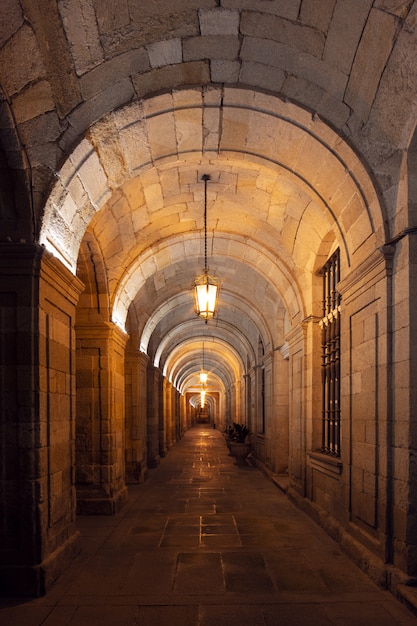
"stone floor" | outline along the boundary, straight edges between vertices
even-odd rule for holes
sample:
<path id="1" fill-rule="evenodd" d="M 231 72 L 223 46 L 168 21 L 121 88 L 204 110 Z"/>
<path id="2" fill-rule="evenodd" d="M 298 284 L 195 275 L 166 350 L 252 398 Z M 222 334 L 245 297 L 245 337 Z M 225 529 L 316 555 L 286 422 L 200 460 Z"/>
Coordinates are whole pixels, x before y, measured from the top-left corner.
<path id="1" fill-rule="evenodd" d="M 285 495 L 256 469 L 248 465 L 237 465 L 228 452 L 222 434 L 208 427 L 197 426 L 186 433 L 144 484 L 130 487 L 129 505 L 115 517 L 81 517 L 78 522 L 82 538 L 82 553 L 46 597 L 33 600 L 0 599 L 0 624 L 7 626 L 165 626 L 417 626 L 417 619 L 388 592 L 378 588 L 344 555 L 339 547 L 311 520 L 291 504 Z"/>

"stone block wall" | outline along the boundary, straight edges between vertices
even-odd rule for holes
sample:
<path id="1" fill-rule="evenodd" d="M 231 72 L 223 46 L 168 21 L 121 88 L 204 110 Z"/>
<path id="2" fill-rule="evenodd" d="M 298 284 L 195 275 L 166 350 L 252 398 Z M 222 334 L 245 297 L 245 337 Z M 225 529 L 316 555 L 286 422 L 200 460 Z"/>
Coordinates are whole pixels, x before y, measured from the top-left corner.
<path id="1" fill-rule="evenodd" d="M 343 281 L 340 286 L 342 297 L 342 332 L 343 360 L 341 364 L 341 401 L 342 415 L 341 438 L 341 459 L 343 463 L 343 480 L 347 489 L 347 500 L 344 507 L 348 510 L 350 532 L 357 537 L 382 560 L 385 560 L 390 539 L 387 524 L 387 502 L 389 508 L 390 484 L 393 479 L 390 461 L 392 441 L 390 432 L 393 416 L 389 410 L 388 372 L 387 368 L 390 345 L 390 338 L 387 331 L 389 318 L 390 267 L 382 253 L 378 250 L 371 258 Z"/>
<path id="2" fill-rule="evenodd" d="M 163 433 L 160 438 L 160 415 L 162 410 L 160 398 L 161 375 L 159 370 L 149 362 L 147 370 L 147 427 L 148 431 L 147 436 L 147 459 L 149 467 L 154 467 L 159 464 L 161 455 L 165 455 L 165 450 L 163 446 Z"/>
<path id="3" fill-rule="evenodd" d="M 126 501 L 127 493 L 125 482 L 125 344 L 128 336 L 110 322 L 91 326 L 77 326 L 77 508 L 79 513 L 90 514 L 112 514 L 119 510 Z"/>
<path id="4" fill-rule="evenodd" d="M 304 481 L 305 453 L 305 418 L 304 391 L 303 391 L 305 371 L 304 365 L 305 347 L 305 329 L 300 326 L 294 328 L 287 336 L 289 347 L 289 376 L 290 382 L 289 405 L 289 450 L 288 467 L 292 488 L 299 493 L 304 493 L 305 488 Z"/>
<path id="5" fill-rule="evenodd" d="M 397 244 L 394 260 L 392 325 L 393 329 L 392 358 L 393 366 L 393 385 L 394 393 L 391 404 L 395 418 L 390 431 L 392 450 L 391 464 L 394 481 L 392 487 L 393 511 L 392 528 L 394 543 L 393 550 L 394 562 L 411 576 L 417 577 L 417 514 L 415 506 L 417 491 L 417 430 L 416 411 L 417 389 L 416 381 L 417 363 L 416 329 L 417 281 L 417 235 L 414 231 L 400 240 Z"/>
<path id="6" fill-rule="evenodd" d="M 126 448 L 126 483 L 132 483 L 142 482 L 145 478 L 147 469 L 147 372 L 149 357 L 135 349 L 129 341 L 130 348 L 126 353 L 125 376 L 125 426 Z"/>
<path id="7" fill-rule="evenodd" d="M 78 537 L 75 527 L 74 439 L 75 435 L 75 369 L 73 356 L 75 347 L 75 306 L 84 285 L 38 246 L 9 244 L 0 246 L 0 272 L 3 276 L 0 298 L 0 314 L 3 322 L 1 341 L 0 376 L 7 385 L 2 385 L 0 422 L 2 446 L 1 459 L 1 501 L 2 516 L 0 538 L 0 586 L 5 593 L 23 595 L 43 595 L 78 549 Z"/>
<path id="8" fill-rule="evenodd" d="M 305 342 L 295 329 L 288 334 L 290 357 L 290 413 L 289 494 L 334 536 L 341 541 L 348 552 L 382 585 L 399 579 L 405 574 L 415 578 L 415 538 L 416 518 L 413 505 L 415 494 L 413 478 L 415 474 L 414 452 L 415 444 L 411 400 L 407 390 L 412 388 L 413 369 L 412 320 L 412 275 L 409 271 L 413 250 L 405 236 L 400 246 L 384 246 L 350 273 L 346 271 L 338 289 L 342 296 L 341 335 L 341 455 L 337 457 L 321 454 L 318 444 L 320 396 L 314 392 L 320 388 L 320 380 L 308 385 L 310 344 L 308 331 Z M 320 370 L 320 359 L 312 358 L 311 367 Z M 305 452 L 307 465 L 302 465 Z M 389 569 L 388 562 L 395 568 Z"/>
<path id="9" fill-rule="evenodd" d="M 415 543 L 411 537 L 414 530 L 412 469 L 413 445 L 409 401 L 402 392 L 403 385 L 407 386 L 411 359 L 409 339 L 404 339 L 404 332 L 409 337 L 410 316 L 404 308 L 401 316 L 396 316 L 395 312 L 401 302 L 399 292 L 407 293 L 408 277 L 398 272 L 402 253 L 396 255 L 393 246 L 378 251 L 339 283 L 338 288 L 342 295 L 341 426 L 341 458 L 328 457 L 312 449 L 307 454 L 306 494 L 312 505 L 302 504 L 338 538 L 342 537 L 345 548 L 366 567 L 370 568 L 382 584 L 387 584 L 388 576 L 385 563 L 392 563 L 399 571 L 415 576 L 412 554 Z M 392 308 L 393 299 L 397 304 Z"/>

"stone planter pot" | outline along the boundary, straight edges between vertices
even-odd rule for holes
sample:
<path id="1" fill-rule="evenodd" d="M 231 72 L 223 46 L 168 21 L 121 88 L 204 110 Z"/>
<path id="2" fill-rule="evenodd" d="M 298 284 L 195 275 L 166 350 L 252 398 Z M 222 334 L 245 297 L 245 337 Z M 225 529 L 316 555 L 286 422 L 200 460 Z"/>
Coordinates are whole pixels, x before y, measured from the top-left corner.
<path id="1" fill-rule="evenodd" d="M 237 462 L 244 463 L 246 458 L 251 450 L 251 443 L 249 442 L 239 443 L 241 442 L 230 441 L 228 445 L 231 455 L 236 458 Z"/>

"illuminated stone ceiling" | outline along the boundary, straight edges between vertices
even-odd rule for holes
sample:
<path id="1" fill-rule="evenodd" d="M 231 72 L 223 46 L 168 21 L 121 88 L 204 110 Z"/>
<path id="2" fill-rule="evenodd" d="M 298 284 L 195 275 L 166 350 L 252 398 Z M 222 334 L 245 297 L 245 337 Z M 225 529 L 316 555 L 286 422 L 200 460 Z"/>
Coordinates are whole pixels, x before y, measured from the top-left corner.
<path id="1" fill-rule="evenodd" d="M 413 1 L 376 1 L 248 0 L 160 0 L 152 2 L 73 0 L 7 0 L 0 28 L 0 65 L 2 69 L 2 125 L 9 130 L 2 152 L 29 181 L 27 198 L 15 203 L 15 215 L 5 215 L 2 230 L 13 240 L 13 224 L 25 225 L 23 210 L 30 203 L 31 217 L 24 228 L 85 281 L 86 288 L 79 305 L 80 324 L 103 317 L 127 329 L 137 348 L 147 353 L 181 391 L 195 387 L 203 340 L 207 363 L 220 390 L 237 380 L 248 363 L 256 364 L 260 353 L 281 348 L 289 329 L 311 315 L 320 315 L 318 270 L 334 248 L 340 247 L 343 266 L 353 268 L 401 227 L 401 212 L 393 213 L 402 189 L 391 187 L 391 173 L 402 168 L 402 154 L 416 125 L 415 64 L 417 7 Z M 209 268 L 221 281 L 218 317 L 206 325 L 194 315 L 191 285 L 204 266 L 202 174 L 209 174 L 208 193 Z"/>
<path id="2" fill-rule="evenodd" d="M 90 219 L 86 236 L 80 245 L 87 259 L 92 245 L 100 251 L 112 320 L 135 336 L 139 348 L 148 353 L 176 385 L 178 363 L 183 359 L 199 371 L 203 336 L 211 339 L 206 350 L 218 359 L 212 368 L 222 370 L 220 353 L 226 354 L 229 365 L 238 379 L 247 362 L 256 363 L 259 339 L 266 353 L 283 345 L 290 324 L 320 312 L 312 290 L 312 279 L 334 247 L 340 246 L 347 265 L 359 257 L 365 243 L 381 236 L 382 224 L 376 224 L 369 207 L 372 194 L 365 198 L 366 173 L 352 151 L 318 119 L 289 103 L 247 90 L 222 90 L 210 88 L 210 107 L 203 89 L 186 90 L 162 95 L 142 104 L 139 113 L 136 105 L 110 115 L 93 126 L 80 154 L 81 164 L 74 160 L 51 196 L 49 243 L 75 250 L 83 234 L 83 224 Z M 210 174 L 207 190 L 209 268 L 222 282 L 217 320 L 206 325 L 194 316 L 192 286 L 204 266 L 203 226 L 204 194 L 203 174 Z M 69 205 L 73 228 L 54 229 L 55 223 L 62 227 L 55 207 Z M 83 204 L 71 200 L 81 187 L 85 193 Z M 70 209 L 76 205 L 80 208 L 78 218 Z M 220 379 L 227 380 L 227 367 Z"/>

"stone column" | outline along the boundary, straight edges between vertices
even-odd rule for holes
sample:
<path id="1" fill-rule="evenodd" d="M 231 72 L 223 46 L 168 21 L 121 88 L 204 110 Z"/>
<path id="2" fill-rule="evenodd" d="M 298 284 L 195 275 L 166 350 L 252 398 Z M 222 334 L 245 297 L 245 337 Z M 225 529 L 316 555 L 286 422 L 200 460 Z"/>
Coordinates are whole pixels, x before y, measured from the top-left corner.
<path id="1" fill-rule="evenodd" d="M 251 379 L 249 374 L 243 374 L 243 398 L 244 416 L 245 422 L 253 433 L 251 414 Z"/>
<path id="2" fill-rule="evenodd" d="M 133 483 L 143 482 L 147 469 L 147 451 L 146 447 L 147 435 L 147 371 L 149 360 L 149 356 L 136 350 L 126 350 L 126 407 L 125 411 L 126 425 L 126 483 Z"/>
<path id="3" fill-rule="evenodd" d="M 125 465 L 124 364 L 127 335 L 112 323 L 104 322 L 91 325 L 77 326 L 77 504 L 78 512 L 82 514 L 114 514 L 123 506 L 127 499 L 127 489 L 125 483 Z"/>
<path id="4" fill-rule="evenodd" d="M 160 462 L 159 439 L 159 416 L 160 406 L 159 402 L 160 372 L 158 368 L 149 363 L 147 370 L 147 462 L 149 468 L 156 467 Z"/>
<path id="5" fill-rule="evenodd" d="M 169 449 L 175 441 L 174 420 L 173 410 L 174 406 L 172 396 L 173 389 L 172 388 L 172 384 L 166 379 L 163 380 L 164 397 L 163 406 L 164 428 L 164 448 Z"/>
<path id="6" fill-rule="evenodd" d="M 164 413 L 165 408 L 164 403 L 164 378 L 160 369 L 158 372 L 156 394 L 157 392 L 158 420 L 158 436 L 159 454 L 161 458 L 166 456 L 167 450 L 167 438 L 166 421 Z"/>
<path id="7" fill-rule="evenodd" d="M 265 466 L 265 406 L 263 365 L 254 365 L 250 372 L 251 380 L 251 408 L 252 416 L 251 429 L 252 435 L 251 440 L 254 447 L 256 460 Z"/>
<path id="8" fill-rule="evenodd" d="M 417 580 L 417 421 L 416 417 L 417 397 L 417 270 L 417 231 L 409 237 L 407 250 L 409 257 L 409 274 L 408 278 L 410 299 L 409 314 L 409 331 L 408 353 L 409 365 L 407 375 L 409 379 L 409 398 L 406 415 L 409 429 L 409 448 L 407 454 L 409 470 L 408 480 L 407 509 L 406 517 L 407 523 L 405 542 L 407 549 L 402 551 L 405 556 L 405 571 Z M 399 367 L 396 372 L 397 379 L 403 380 L 403 375 Z M 402 429 L 400 423 L 397 432 L 397 438 Z M 401 346 L 397 344 L 397 355 L 401 350 Z"/>
<path id="9" fill-rule="evenodd" d="M 249 390 L 250 396 L 248 400 L 250 404 L 250 409 L 249 409 L 251 420 L 251 429 L 252 433 L 256 433 L 257 431 L 258 414 L 259 410 L 258 402 L 257 385 L 257 367 L 251 367 L 249 374 Z"/>
<path id="10" fill-rule="evenodd" d="M 170 447 L 178 441 L 179 437 L 179 423 L 178 400 L 178 392 L 170 382 L 166 381 L 164 411 L 166 418 L 166 425 L 168 446 Z"/>
<path id="11" fill-rule="evenodd" d="M 226 389 L 225 396 L 225 409 L 226 421 L 226 425 L 231 425 L 234 420 L 234 415 L 232 412 L 232 401 L 231 397 L 232 393 L 230 386 Z"/>
<path id="12" fill-rule="evenodd" d="M 230 403 L 231 421 L 234 422 L 240 422 L 239 416 L 237 412 L 237 401 L 236 384 L 237 383 L 233 382 L 229 389 L 230 389 Z"/>
<path id="13" fill-rule="evenodd" d="M 42 596 L 68 564 L 78 549 L 78 537 L 75 526 L 74 449 L 75 423 L 75 379 L 74 362 L 75 342 L 74 323 L 76 306 L 83 284 L 40 246 L 28 244 L 0 244 L 0 314 L 1 318 L 0 363 L 1 388 L 0 409 L 0 496 L 1 502 L 0 589 L 8 595 Z"/>
<path id="14" fill-rule="evenodd" d="M 174 389 L 175 412 L 175 433 L 176 441 L 179 441 L 181 437 L 181 412 L 180 399 L 180 395 L 177 389 Z"/>
<path id="15" fill-rule="evenodd" d="M 189 413 L 187 405 L 186 397 L 183 395 L 181 395 L 179 400 L 180 406 L 180 436 L 182 437 L 185 431 L 190 427 L 191 423 L 189 417 Z"/>
<path id="16" fill-rule="evenodd" d="M 263 398 L 264 412 L 263 453 L 262 460 L 268 470 L 270 470 L 272 466 L 272 447 L 274 443 L 275 432 L 273 414 L 274 405 L 273 404 L 273 353 L 264 354 L 263 363 L 263 384 L 264 400 Z"/>
<path id="17" fill-rule="evenodd" d="M 265 407 L 264 384 L 263 365 L 257 365 L 253 368 L 254 380 L 254 387 L 253 385 L 254 395 L 255 420 L 254 427 L 257 435 L 264 435 L 265 429 Z"/>

